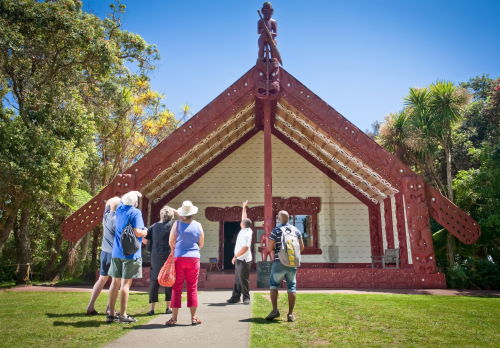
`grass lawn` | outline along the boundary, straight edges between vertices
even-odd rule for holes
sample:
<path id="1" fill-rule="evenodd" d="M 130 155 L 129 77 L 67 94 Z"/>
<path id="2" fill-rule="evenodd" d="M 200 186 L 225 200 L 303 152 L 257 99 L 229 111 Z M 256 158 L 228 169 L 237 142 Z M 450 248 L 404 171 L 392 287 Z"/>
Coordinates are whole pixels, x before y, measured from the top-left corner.
<path id="1" fill-rule="evenodd" d="M 281 316 L 278 320 L 270 323 L 262 319 L 269 313 L 271 306 L 268 295 L 259 293 L 254 295 L 251 331 L 251 347 L 299 347 L 322 346 L 338 347 L 343 346 L 364 347 L 368 346 L 383 347 L 389 346 L 438 347 L 500 347 L 500 298 L 489 298 L 454 296 L 404 295 L 356 295 L 334 294 L 298 294 L 296 309 L 296 320 L 293 324 L 286 322 L 287 305 L 286 294 L 280 293 L 279 305 Z"/>
<path id="2" fill-rule="evenodd" d="M 128 312 L 139 321 L 135 324 L 106 324 L 104 315 L 88 317 L 84 314 L 91 293 L 83 292 L 14 292 L 2 291 L 0 295 L 0 330 L 1 336 L 0 347 L 67 347 L 100 346 L 122 335 L 135 326 L 144 324 L 154 317 L 144 316 L 149 309 L 148 295 L 144 293 L 131 293 L 129 299 L 129 308 Z M 95 308 L 100 312 L 104 312 L 107 299 L 107 293 L 103 293 L 99 298 Z M 163 304 L 158 304 L 158 309 L 163 308 Z"/>

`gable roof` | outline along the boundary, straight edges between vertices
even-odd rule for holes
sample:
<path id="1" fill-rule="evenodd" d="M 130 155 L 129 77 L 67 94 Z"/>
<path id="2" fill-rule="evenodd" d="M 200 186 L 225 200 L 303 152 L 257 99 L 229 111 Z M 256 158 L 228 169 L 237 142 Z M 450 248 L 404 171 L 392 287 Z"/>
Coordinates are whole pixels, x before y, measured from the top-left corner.
<path id="1" fill-rule="evenodd" d="M 95 197 L 65 220 L 62 226 L 63 235 L 67 240 L 76 241 L 101 222 L 105 200 L 114 195 L 119 195 L 134 189 L 141 191 L 149 200 L 160 204 L 167 201 L 194 181 L 262 128 L 262 110 L 260 102 L 255 95 L 255 77 L 256 71 L 254 67 L 136 163 L 116 178 Z M 296 151 L 304 151 L 313 160 L 351 187 L 356 196 L 366 198 L 362 201 L 376 204 L 401 190 L 402 177 L 413 173 L 406 165 L 375 142 L 286 71 L 280 67 L 280 96 L 274 106 L 273 133 L 283 139 L 287 139 Z M 427 202 L 431 216 L 464 243 L 470 244 L 478 240 L 480 232 L 478 224 L 469 216 L 444 197 L 438 191 L 427 185 Z"/>

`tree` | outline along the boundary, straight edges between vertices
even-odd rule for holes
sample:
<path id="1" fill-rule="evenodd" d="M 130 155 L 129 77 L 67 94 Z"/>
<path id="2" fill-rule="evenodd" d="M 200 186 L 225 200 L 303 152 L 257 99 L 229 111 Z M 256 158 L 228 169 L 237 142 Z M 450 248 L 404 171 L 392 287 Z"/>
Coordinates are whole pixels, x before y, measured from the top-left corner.
<path id="1" fill-rule="evenodd" d="M 0 95 L 2 103 L 0 110 L 0 165 L 3 169 L 0 173 L 0 250 L 14 228 L 18 245 L 18 263 L 22 263 L 19 281 L 24 282 L 27 264 L 31 258 L 31 246 L 23 241 L 29 240 L 32 205 L 48 201 L 60 202 L 78 186 L 84 174 L 84 169 L 89 160 L 97 154 L 94 137 L 102 115 L 95 109 L 95 105 L 102 105 L 103 89 L 119 76 L 130 76 L 126 63 L 135 64 L 140 74 L 152 68 L 151 64 L 158 56 L 155 47 L 146 43 L 139 35 L 121 30 L 117 14 L 124 11 L 123 5 L 114 6 L 115 12 L 108 18 L 103 20 L 82 11 L 80 1 L 72 0 L 34 1 L 28 0 L 1 0 L 0 5 Z"/>

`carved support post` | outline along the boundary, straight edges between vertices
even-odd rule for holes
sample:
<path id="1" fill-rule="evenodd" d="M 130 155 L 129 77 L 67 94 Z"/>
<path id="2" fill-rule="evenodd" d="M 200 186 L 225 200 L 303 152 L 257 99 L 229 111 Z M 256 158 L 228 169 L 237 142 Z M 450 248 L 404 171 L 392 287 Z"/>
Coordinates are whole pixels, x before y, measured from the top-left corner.
<path id="1" fill-rule="evenodd" d="M 413 262 L 415 272 L 420 273 L 436 273 L 436 267 L 434 250 L 432 241 L 432 237 L 429 224 L 429 214 L 427 204 L 425 186 L 423 179 L 418 175 L 410 175 L 402 177 L 402 189 L 406 211 L 407 222 L 410 235 L 410 239 Z"/>
<path id="2" fill-rule="evenodd" d="M 264 121 L 264 229 L 266 233 L 271 233 L 274 218 L 273 214 L 272 195 L 272 116 L 271 101 L 264 101 L 263 105 Z"/>

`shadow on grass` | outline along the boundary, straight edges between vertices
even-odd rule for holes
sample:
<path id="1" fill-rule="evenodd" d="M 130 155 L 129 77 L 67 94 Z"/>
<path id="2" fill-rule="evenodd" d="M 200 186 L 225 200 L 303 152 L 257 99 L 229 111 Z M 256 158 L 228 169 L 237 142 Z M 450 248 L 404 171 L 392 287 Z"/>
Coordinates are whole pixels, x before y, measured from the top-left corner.
<path id="1" fill-rule="evenodd" d="M 254 317 L 252 318 L 242 319 L 238 321 L 241 322 L 245 322 L 259 324 L 276 324 L 280 323 L 280 321 L 274 320 L 270 321 L 263 318 L 258 317 Z"/>
<path id="2" fill-rule="evenodd" d="M 104 322 L 106 321 L 100 320 L 102 321 L 94 320 L 89 320 L 87 321 L 68 322 L 56 321 L 52 324 L 55 326 L 71 326 L 77 328 L 79 328 L 100 327 L 102 325 L 111 325 Z"/>
<path id="3" fill-rule="evenodd" d="M 78 312 L 74 313 L 45 313 L 45 315 L 49 318 L 60 318 L 69 317 L 67 318 L 74 317 L 86 317 L 90 318 L 93 316 L 87 316 L 85 313 L 81 312 Z M 97 314 L 96 316 L 93 317 L 97 317 Z"/>

